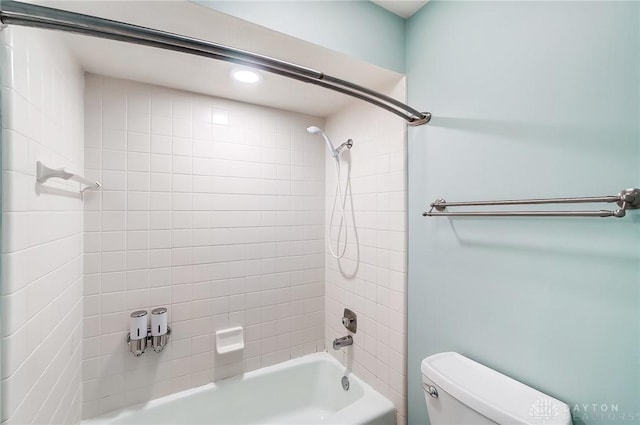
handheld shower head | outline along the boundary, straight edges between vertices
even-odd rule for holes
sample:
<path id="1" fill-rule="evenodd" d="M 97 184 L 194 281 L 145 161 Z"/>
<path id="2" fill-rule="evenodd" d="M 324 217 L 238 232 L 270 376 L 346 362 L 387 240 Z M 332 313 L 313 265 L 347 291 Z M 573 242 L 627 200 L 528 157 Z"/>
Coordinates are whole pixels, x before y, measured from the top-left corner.
<path id="1" fill-rule="evenodd" d="M 311 134 L 317 135 L 321 135 L 324 139 L 326 143 L 330 153 L 332 157 L 336 157 L 339 153 L 334 147 L 332 143 L 326 134 L 319 128 L 315 126 L 310 126 L 307 128 L 307 132 Z"/>
<path id="2" fill-rule="evenodd" d="M 334 160 L 336 181 L 335 192 L 328 226 L 326 226 L 326 238 L 328 249 L 333 258 L 338 259 L 343 258 L 346 252 L 348 244 L 348 234 L 347 219 L 345 209 L 348 194 L 351 194 L 350 175 L 351 166 L 351 161 L 346 161 L 347 170 L 346 183 L 343 193 L 342 186 L 340 156 L 341 151 L 345 148 L 350 149 L 353 145 L 352 139 L 349 139 L 335 148 L 327 135 L 319 128 L 315 126 L 308 126 L 306 132 L 316 135 L 321 135 L 325 140 L 331 156 Z M 339 222 L 337 239 L 335 252 L 332 246 L 331 235 L 331 230 L 333 226 L 335 213 L 337 208 L 340 208 L 341 216 Z M 353 227 L 353 232 L 357 235 L 355 227 Z M 351 202 L 351 208 L 353 208 L 353 202 Z"/>

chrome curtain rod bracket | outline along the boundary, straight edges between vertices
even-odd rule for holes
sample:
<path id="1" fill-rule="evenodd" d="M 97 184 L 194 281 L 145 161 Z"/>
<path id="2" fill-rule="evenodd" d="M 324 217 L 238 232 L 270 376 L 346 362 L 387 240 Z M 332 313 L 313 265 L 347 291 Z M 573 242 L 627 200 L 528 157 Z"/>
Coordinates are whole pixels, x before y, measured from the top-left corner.
<path id="1" fill-rule="evenodd" d="M 422 112 L 423 118 L 419 118 L 413 119 L 408 121 L 408 125 L 411 126 L 420 126 L 429 123 L 432 117 L 432 114 L 428 112 Z"/>
<path id="2" fill-rule="evenodd" d="M 421 112 L 395 99 L 362 86 L 330 76 L 318 71 L 269 57 L 211 42 L 168 32 L 107 19 L 11 0 L 1 0 L 0 5 L 0 24 L 5 25 L 16 25 L 61 31 L 142 45 L 185 53 L 239 64 L 319 86 L 365 101 L 403 118 L 411 126 L 423 125 L 430 121 L 432 114 Z"/>
<path id="3" fill-rule="evenodd" d="M 636 188 L 621 190 L 617 195 L 612 196 L 592 197 L 564 198 L 533 199 L 513 200 L 483 201 L 448 202 L 440 197 L 431 203 L 428 211 L 423 212 L 423 216 L 493 217 L 504 217 L 508 216 L 525 217 L 610 217 L 623 218 L 627 210 L 640 209 L 640 189 Z M 467 212 L 452 212 L 446 211 L 447 207 L 468 206 L 481 206 L 526 205 L 557 204 L 574 204 L 576 203 L 616 203 L 619 208 L 615 210 L 581 211 L 489 211 Z"/>

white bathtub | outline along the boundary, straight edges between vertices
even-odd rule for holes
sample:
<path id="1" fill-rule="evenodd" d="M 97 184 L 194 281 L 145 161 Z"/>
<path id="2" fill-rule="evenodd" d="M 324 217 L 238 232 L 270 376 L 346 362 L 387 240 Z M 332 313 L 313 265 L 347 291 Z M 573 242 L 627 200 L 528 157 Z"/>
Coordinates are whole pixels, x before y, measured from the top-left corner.
<path id="1" fill-rule="evenodd" d="M 344 391 L 340 382 L 346 368 L 327 353 L 317 353 L 228 379 L 99 416 L 82 422 L 83 425 L 122 424 L 138 425 L 143 424 L 314 424 L 365 424 L 396 425 L 395 409 L 392 403 L 354 375 L 348 374 L 350 386 L 348 391 Z"/>

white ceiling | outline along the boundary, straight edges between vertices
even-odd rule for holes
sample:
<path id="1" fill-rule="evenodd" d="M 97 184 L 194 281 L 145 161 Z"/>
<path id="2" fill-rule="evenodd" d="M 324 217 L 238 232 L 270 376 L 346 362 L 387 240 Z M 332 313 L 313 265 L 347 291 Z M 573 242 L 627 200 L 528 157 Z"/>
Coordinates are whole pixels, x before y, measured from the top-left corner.
<path id="1" fill-rule="evenodd" d="M 430 0 L 411 1 L 401 0 L 370 0 L 374 3 L 404 18 L 408 18 L 416 12 Z"/>
<path id="2" fill-rule="evenodd" d="M 257 104 L 320 116 L 327 116 L 348 104 L 353 98 L 313 85 L 263 72 L 263 81 L 256 86 L 243 85 L 230 79 L 230 72 L 238 66 L 225 62 L 153 48 L 77 35 L 64 34 L 64 38 L 83 67 L 89 72 Z M 136 1 L 118 2 L 98 1 L 43 1 L 44 5 L 159 29 L 206 40 L 269 56 L 320 71 L 375 90 L 386 89 L 403 77 L 399 74 L 307 42 L 287 36 L 187 1 Z"/>

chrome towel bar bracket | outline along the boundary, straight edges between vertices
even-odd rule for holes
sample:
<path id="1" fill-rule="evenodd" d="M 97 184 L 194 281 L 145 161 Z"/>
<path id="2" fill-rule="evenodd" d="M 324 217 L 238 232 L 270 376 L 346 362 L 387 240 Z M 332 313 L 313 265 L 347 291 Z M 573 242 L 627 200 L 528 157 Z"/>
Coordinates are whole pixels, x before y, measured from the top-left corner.
<path id="1" fill-rule="evenodd" d="M 612 217 L 621 218 L 626 215 L 626 211 L 640 208 L 640 189 L 636 188 L 624 189 L 615 196 L 589 197 L 563 198 L 534 199 L 512 200 L 482 201 L 448 202 L 440 197 L 431 203 L 428 211 L 423 212 L 423 216 L 427 216 L 492 217 L 507 217 L 511 216 L 520 217 Z M 615 210 L 568 211 L 486 211 L 454 212 L 446 211 L 447 207 L 453 207 L 466 206 L 470 207 L 483 206 L 524 205 L 559 204 L 574 204 L 576 203 L 616 203 L 619 208 Z"/>

